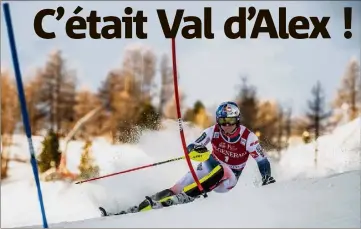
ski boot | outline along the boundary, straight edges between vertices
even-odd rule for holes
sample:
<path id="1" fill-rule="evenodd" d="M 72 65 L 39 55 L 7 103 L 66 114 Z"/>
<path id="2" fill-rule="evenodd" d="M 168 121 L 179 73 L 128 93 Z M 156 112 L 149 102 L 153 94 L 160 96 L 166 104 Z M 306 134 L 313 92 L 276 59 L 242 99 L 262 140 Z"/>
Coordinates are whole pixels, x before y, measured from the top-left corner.
<path id="1" fill-rule="evenodd" d="M 168 207 L 174 205 L 187 203 L 192 202 L 196 199 L 202 196 L 202 195 L 211 191 L 221 182 L 224 175 L 224 171 L 222 166 L 218 165 L 208 174 L 199 180 L 201 184 L 205 191 L 201 193 L 196 183 L 194 182 L 184 187 L 182 192 L 175 194 L 171 189 L 166 189 L 149 197 L 147 195 L 145 200 L 139 204 L 138 209 L 140 211 L 145 211 L 153 209 L 156 209 L 164 207 Z"/>
<path id="2" fill-rule="evenodd" d="M 145 211 L 153 209 L 157 209 L 174 205 L 186 203 L 194 201 L 197 197 L 192 197 L 187 195 L 186 193 L 182 192 L 178 194 L 174 194 L 170 189 L 166 189 L 154 195 L 150 196 L 146 196 L 144 201 L 139 204 L 138 209 L 141 213 L 141 211 Z"/>

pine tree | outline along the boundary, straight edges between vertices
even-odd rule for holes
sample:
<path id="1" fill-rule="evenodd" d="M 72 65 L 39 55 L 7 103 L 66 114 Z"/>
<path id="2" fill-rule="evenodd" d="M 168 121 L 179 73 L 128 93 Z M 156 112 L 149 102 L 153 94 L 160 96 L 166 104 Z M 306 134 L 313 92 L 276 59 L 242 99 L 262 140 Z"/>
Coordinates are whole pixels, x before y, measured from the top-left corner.
<path id="1" fill-rule="evenodd" d="M 312 97 L 313 98 L 308 101 L 308 105 L 309 111 L 307 112 L 308 122 L 308 129 L 313 130 L 315 139 L 316 139 L 322 134 L 326 127 L 326 122 L 325 124 L 326 119 L 330 116 L 330 112 L 326 112 L 325 103 L 325 101 L 323 89 L 320 82 L 318 80 L 316 84 L 312 89 Z"/>
<path id="2" fill-rule="evenodd" d="M 207 113 L 206 109 L 204 105 L 201 101 L 200 102 L 199 100 L 195 102 L 193 109 L 194 116 L 193 119 L 194 124 L 195 124 L 200 127 L 204 128 L 209 126 L 211 125 L 211 121 L 210 118 Z"/>
<path id="3" fill-rule="evenodd" d="M 42 147 L 43 145 L 42 151 L 39 156 L 38 160 L 38 164 L 40 173 L 42 173 L 53 167 L 57 168 L 59 166 L 61 157 L 61 153 L 59 149 L 59 139 L 57 134 L 51 129 L 50 129 L 47 135 L 42 142 Z"/>
<path id="4" fill-rule="evenodd" d="M 99 176 L 99 170 L 100 172 L 99 166 L 95 165 L 94 163 L 94 159 L 90 151 L 92 144 L 92 142 L 88 140 L 84 143 L 83 152 L 81 156 L 80 164 L 78 167 L 78 168 L 80 172 L 79 178 L 82 179 L 88 179 L 97 176 Z"/>
<path id="5" fill-rule="evenodd" d="M 247 77 L 243 77 L 241 78 L 242 82 L 241 87 L 236 99 L 241 112 L 242 123 L 247 126 L 247 127 L 253 131 L 256 127 L 256 119 L 258 110 L 257 107 L 258 102 L 256 93 L 256 89 L 254 86 L 248 85 L 248 81 Z"/>
<path id="6" fill-rule="evenodd" d="M 199 100 L 197 100 L 194 104 L 192 108 L 187 109 L 184 115 L 184 121 L 190 122 L 202 128 L 209 127 L 212 123 L 210 116 L 207 113 L 206 108 L 203 103 Z"/>

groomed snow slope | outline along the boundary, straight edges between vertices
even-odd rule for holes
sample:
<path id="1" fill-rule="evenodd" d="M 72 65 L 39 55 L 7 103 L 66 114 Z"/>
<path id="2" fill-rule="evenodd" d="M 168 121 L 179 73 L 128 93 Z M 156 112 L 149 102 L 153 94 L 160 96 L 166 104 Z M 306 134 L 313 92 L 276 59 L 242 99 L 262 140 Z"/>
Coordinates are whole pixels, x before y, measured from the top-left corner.
<path id="1" fill-rule="evenodd" d="M 100 219 L 93 219 L 75 222 L 55 224 L 50 227 L 81 227 L 134 228 L 165 227 L 170 228 L 179 227 L 223 228 L 238 227 L 329 227 L 360 227 L 360 171 L 356 171 L 319 179 L 308 179 L 300 181 L 282 182 L 270 186 L 259 188 L 241 185 L 226 195 L 218 194 L 210 194 L 208 199 L 201 199 L 187 205 L 180 205 L 170 208 L 147 212 L 117 216 Z"/>
<path id="2" fill-rule="evenodd" d="M 314 166 L 314 149 L 312 144 L 298 146 L 284 152 L 280 162 L 272 161 L 272 167 L 277 183 L 269 186 L 257 187 L 260 177 L 255 162 L 251 158 L 237 186 L 228 194 L 210 194 L 208 199 L 201 199 L 193 203 L 160 210 L 122 216 L 99 218 L 97 206 L 102 205 L 112 211 L 117 211 L 140 201 L 145 196 L 170 186 L 188 170 L 185 160 L 79 185 L 57 182 L 42 183 L 43 192 L 48 221 L 53 227 L 255 227 L 360 227 L 360 118 L 335 130 L 331 135 L 322 137 L 319 142 L 318 167 Z M 103 174 L 118 171 L 183 155 L 176 122 L 167 122 L 167 129 L 159 132 L 146 132 L 138 145 L 111 146 L 101 139 L 95 140 L 92 149 Z M 11 227 L 41 225 L 41 217 L 37 200 L 36 190 L 30 165 L 12 163 L 12 178 L 1 185 L 1 227 Z M 69 147 L 69 166 L 75 172 L 83 142 L 72 142 Z M 15 140 L 17 144 L 11 151 L 24 156 L 28 155 L 26 138 L 18 135 Z M 185 126 L 186 141 L 196 138 L 200 130 Z M 41 138 L 34 138 L 35 147 L 39 146 Z M 165 136 L 173 141 L 164 141 Z M 192 210 L 198 213 L 193 215 Z"/>

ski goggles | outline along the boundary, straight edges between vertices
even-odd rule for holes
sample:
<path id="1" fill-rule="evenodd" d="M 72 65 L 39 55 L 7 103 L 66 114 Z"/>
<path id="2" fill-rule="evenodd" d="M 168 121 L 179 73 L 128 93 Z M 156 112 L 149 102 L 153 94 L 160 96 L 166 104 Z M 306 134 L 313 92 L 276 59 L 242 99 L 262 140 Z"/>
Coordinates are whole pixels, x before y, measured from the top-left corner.
<path id="1" fill-rule="evenodd" d="M 237 124 L 238 120 L 238 117 L 227 117 L 223 118 L 218 118 L 217 122 L 219 123 L 217 124 L 224 125 L 232 125 Z"/>

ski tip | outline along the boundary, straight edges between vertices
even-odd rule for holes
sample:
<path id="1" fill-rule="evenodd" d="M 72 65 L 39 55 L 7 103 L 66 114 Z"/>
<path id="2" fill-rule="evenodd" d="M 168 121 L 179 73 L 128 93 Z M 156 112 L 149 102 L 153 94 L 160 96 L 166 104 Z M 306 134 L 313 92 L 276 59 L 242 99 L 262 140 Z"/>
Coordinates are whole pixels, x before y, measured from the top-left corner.
<path id="1" fill-rule="evenodd" d="M 107 214 L 106 210 L 102 207 L 98 207 L 101 213 L 102 218 L 103 217 L 108 215 Z"/>

